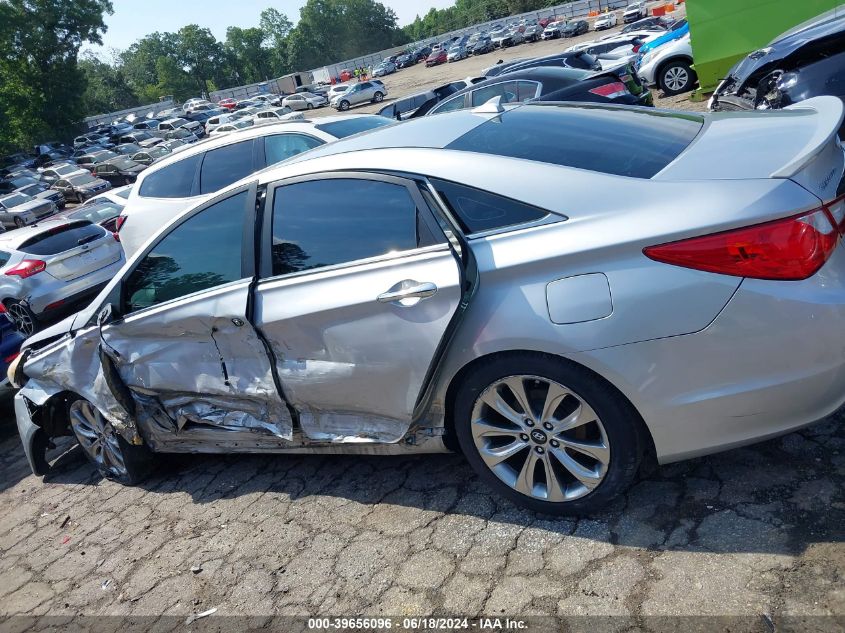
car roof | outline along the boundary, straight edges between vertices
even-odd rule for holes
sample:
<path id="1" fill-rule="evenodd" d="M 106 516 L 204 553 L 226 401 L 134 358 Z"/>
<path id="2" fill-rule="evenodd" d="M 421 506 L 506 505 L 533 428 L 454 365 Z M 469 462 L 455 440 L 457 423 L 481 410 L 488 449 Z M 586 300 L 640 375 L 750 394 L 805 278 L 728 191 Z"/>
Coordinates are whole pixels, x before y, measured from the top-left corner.
<path id="1" fill-rule="evenodd" d="M 185 157 L 234 143 L 243 140 L 271 135 L 280 132 L 313 132 L 316 126 L 338 121 L 364 117 L 376 117 L 376 114 L 348 114 L 321 117 L 314 120 L 303 118 L 274 122 L 258 126 L 254 125 L 246 128 L 235 130 L 228 134 L 219 134 L 205 138 L 197 142 L 187 146 L 179 152 L 173 152 L 173 156 L 166 156 L 156 162 L 156 170 L 178 161 Z M 232 122 L 220 126 L 217 130 L 236 123 Z"/>

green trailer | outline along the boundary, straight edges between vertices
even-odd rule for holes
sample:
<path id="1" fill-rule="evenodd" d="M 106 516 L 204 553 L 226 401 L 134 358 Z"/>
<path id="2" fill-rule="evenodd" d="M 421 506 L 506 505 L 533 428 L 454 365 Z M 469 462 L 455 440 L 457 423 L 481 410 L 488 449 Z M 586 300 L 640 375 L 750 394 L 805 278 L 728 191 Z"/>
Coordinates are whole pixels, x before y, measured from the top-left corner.
<path id="1" fill-rule="evenodd" d="M 735 63 L 749 53 L 764 46 L 778 35 L 801 23 L 842 4 L 841 0 L 686 0 L 686 13 L 690 28 L 690 37 L 694 58 L 694 66 L 698 76 L 700 88 L 695 95 L 700 96 L 713 91 Z"/>

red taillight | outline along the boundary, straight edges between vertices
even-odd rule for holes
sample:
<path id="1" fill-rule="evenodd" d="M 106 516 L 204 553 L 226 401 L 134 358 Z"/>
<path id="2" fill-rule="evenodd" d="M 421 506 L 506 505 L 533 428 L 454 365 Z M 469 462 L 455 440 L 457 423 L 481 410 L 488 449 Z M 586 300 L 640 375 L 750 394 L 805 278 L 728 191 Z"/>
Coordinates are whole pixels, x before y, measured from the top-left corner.
<path id="1" fill-rule="evenodd" d="M 46 312 L 47 311 L 52 310 L 56 308 L 60 307 L 64 305 L 65 301 L 63 299 L 49 304 L 45 307 Z"/>
<path id="2" fill-rule="evenodd" d="M 120 242 L 120 238 L 118 233 L 116 232 L 112 232 L 112 235 L 113 237 L 116 242 Z"/>
<path id="3" fill-rule="evenodd" d="M 44 261 L 31 259 L 27 259 L 22 261 L 16 266 L 6 271 L 5 274 L 9 276 L 19 276 L 22 278 L 27 278 L 32 276 L 45 270 L 46 264 Z"/>
<path id="4" fill-rule="evenodd" d="M 638 53 L 642 45 L 643 44 L 638 44 L 634 46 L 632 50 L 633 53 Z"/>
<path id="5" fill-rule="evenodd" d="M 837 227 L 841 235 L 845 235 L 845 194 L 824 205 Z"/>
<path id="6" fill-rule="evenodd" d="M 0 303 L 0 313 L 6 313 L 7 311 L 5 306 L 1 301 Z"/>
<path id="7" fill-rule="evenodd" d="M 19 356 L 19 352 L 16 352 L 8 356 L 3 359 L 6 364 L 10 364 Z"/>
<path id="8" fill-rule="evenodd" d="M 724 232 L 645 248 L 643 254 L 656 261 L 709 272 L 744 277 L 774 280 L 799 280 L 808 278 L 817 272 L 827 260 L 837 245 L 838 235 L 825 208 L 798 216 Z"/>
<path id="9" fill-rule="evenodd" d="M 125 223 L 127 217 L 123 215 L 121 215 L 117 217 L 115 227 L 116 227 L 116 231 L 120 231 L 120 230 Z"/>
<path id="10" fill-rule="evenodd" d="M 621 82 L 614 82 L 605 84 L 592 89 L 588 92 L 608 98 L 613 98 L 628 94 L 627 87 Z"/>

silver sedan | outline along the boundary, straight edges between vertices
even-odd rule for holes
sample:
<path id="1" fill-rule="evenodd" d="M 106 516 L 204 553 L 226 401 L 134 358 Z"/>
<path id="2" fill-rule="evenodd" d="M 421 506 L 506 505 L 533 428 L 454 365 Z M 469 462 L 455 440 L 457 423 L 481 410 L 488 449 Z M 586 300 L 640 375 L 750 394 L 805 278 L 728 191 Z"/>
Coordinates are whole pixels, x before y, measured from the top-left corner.
<path id="1" fill-rule="evenodd" d="M 592 512 L 629 486 L 645 458 L 665 463 L 743 445 L 806 425 L 831 413 L 845 401 L 845 266 L 840 234 L 845 228 L 845 155 L 835 135 L 844 115 L 841 100 L 822 96 L 781 111 L 708 115 L 593 105 L 535 104 L 502 107 L 495 99 L 473 110 L 421 118 L 325 145 L 235 184 L 170 221 L 129 261 L 87 309 L 30 339 L 9 374 L 21 388 L 14 401 L 23 444 L 34 473 L 47 471 L 43 448 L 51 435 L 72 432 L 102 475 L 131 484 L 149 472 L 155 452 L 295 452 L 385 454 L 461 451 L 486 483 L 518 504 L 549 514 Z"/>

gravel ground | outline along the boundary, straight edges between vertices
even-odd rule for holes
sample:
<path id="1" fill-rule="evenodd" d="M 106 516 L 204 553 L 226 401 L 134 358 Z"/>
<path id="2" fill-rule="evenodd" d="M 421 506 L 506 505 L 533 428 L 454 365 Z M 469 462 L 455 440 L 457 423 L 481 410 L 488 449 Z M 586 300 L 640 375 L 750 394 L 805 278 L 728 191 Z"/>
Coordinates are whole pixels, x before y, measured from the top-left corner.
<path id="1" fill-rule="evenodd" d="M 376 457 L 302 456 L 172 456 L 164 458 L 155 477 L 132 489 L 99 478 L 70 441 L 56 448 L 57 468 L 43 481 L 28 473 L 8 402 L 0 410 L 0 615 L 63 616 L 180 616 L 157 620 L 161 630 L 183 629 L 186 616 L 217 608 L 209 623 L 224 615 L 317 615 L 608 616 L 601 620 L 567 620 L 571 630 L 647 631 L 706 630 L 756 631 L 795 630 L 841 631 L 845 626 L 845 412 L 803 431 L 748 448 L 658 468 L 602 514 L 577 520 L 555 520 L 520 510 L 488 492 L 460 456 Z M 385 78 L 393 97 L 474 73 L 501 57 L 547 54 L 570 44 L 557 41 L 529 45 L 432 69 L 419 66 Z M 58 620 L 0 619 L 2 631 L 47 628 Z M 683 96 L 657 102 L 671 107 L 703 109 Z"/>
<path id="2" fill-rule="evenodd" d="M 845 623 L 845 413 L 813 427 L 757 446 L 659 468 L 600 515 L 574 520 L 555 520 L 518 509 L 487 491 L 460 456 L 372 457 L 306 456 L 170 456 L 163 460 L 158 474 L 134 489 L 100 479 L 76 447 L 66 444 L 54 472 L 43 481 L 29 474 L 9 411 L 4 411 L 0 445 L 0 615 L 178 615 L 174 627 L 191 614 L 216 607 L 216 615 L 369 615 L 614 616 L 602 622 L 587 620 L 588 630 L 691 630 L 769 631 L 767 618 L 781 630 L 841 631 Z M 725 620 L 667 620 L 656 616 L 725 616 Z M 31 620 L 8 619 L 6 630 L 32 625 Z"/>

